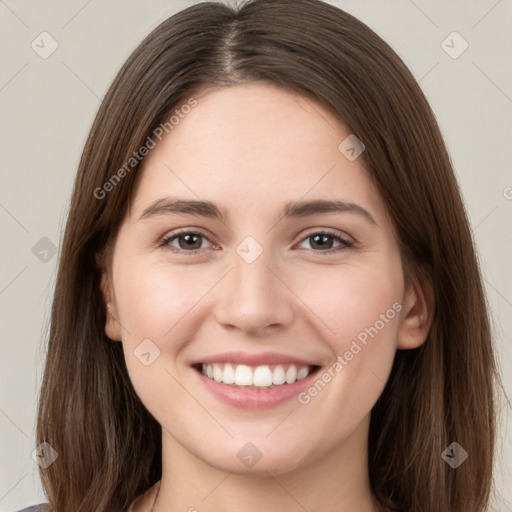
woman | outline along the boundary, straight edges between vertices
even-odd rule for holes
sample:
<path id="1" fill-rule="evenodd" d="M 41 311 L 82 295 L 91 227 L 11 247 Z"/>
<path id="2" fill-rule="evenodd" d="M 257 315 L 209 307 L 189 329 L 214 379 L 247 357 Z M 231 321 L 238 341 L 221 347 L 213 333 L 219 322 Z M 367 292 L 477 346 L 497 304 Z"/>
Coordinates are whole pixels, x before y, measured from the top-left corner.
<path id="1" fill-rule="evenodd" d="M 137 48 L 120 71 L 102 103 L 82 155 L 65 232 L 51 318 L 48 353 L 39 406 L 37 442 L 59 455 L 40 471 L 50 508 L 56 512 L 202 510 L 316 510 L 484 512 L 489 506 L 495 436 L 494 385 L 496 373 L 484 294 L 468 222 L 449 158 L 432 111 L 410 72 L 386 43 L 362 23 L 341 10 L 318 0 L 252 0 L 236 8 L 214 3 L 197 4 L 164 21 Z"/>

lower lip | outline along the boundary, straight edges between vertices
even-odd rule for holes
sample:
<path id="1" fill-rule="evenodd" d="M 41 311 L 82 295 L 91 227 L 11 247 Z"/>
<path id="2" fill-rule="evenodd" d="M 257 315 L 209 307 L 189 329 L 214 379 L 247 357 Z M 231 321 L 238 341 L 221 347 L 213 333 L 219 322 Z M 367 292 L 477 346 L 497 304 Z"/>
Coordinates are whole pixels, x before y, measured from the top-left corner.
<path id="1" fill-rule="evenodd" d="M 194 373 L 199 377 L 209 391 L 217 398 L 228 405 L 244 409 L 269 409 L 295 397 L 302 391 L 309 386 L 319 371 L 319 367 L 305 378 L 292 384 L 285 384 L 273 388 L 265 389 L 259 389 L 239 387 L 218 382 L 205 376 L 197 370 L 193 369 Z"/>

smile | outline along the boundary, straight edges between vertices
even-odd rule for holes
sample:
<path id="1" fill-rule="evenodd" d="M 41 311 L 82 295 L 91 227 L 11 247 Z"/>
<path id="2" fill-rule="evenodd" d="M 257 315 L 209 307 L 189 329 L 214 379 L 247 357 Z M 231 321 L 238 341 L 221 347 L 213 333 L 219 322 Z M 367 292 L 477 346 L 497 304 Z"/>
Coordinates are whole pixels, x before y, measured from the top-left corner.
<path id="1" fill-rule="evenodd" d="M 218 363 L 210 363 L 208 364 L 200 363 L 194 366 L 194 367 L 208 378 L 217 382 L 240 387 L 256 389 L 267 389 L 285 385 L 289 385 L 306 378 L 319 367 L 316 366 L 288 364 L 251 366 L 244 364 Z"/>
<path id="2" fill-rule="evenodd" d="M 295 355 L 275 352 L 251 353 L 244 351 L 229 351 L 220 353 L 203 356 L 189 363 L 194 375 L 202 389 L 215 399 L 231 407 L 256 410 L 269 409 L 294 399 L 311 384 L 322 367 L 320 361 L 313 359 L 304 359 Z"/>

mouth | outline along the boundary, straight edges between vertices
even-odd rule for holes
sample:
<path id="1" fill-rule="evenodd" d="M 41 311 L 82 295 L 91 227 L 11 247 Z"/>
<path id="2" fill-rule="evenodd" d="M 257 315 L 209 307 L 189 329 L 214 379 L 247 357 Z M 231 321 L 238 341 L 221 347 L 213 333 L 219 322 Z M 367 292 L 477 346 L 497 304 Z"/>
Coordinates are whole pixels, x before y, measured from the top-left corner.
<path id="1" fill-rule="evenodd" d="M 216 363 L 199 363 L 192 365 L 195 370 L 208 379 L 219 383 L 238 388 L 257 390 L 267 390 L 292 385 L 304 379 L 317 372 L 321 367 L 317 365 L 287 364 L 261 365 L 255 366 L 244 364 L 234 364 L 227 362 L 220 362 Z"/>
<path id="2" fill-rule="evenodd" d="M 271 409 L 294 399 L 305 389 L 311 385 L 322 367 L 315 362 L 286 354 L 274 352 L 252 353 L 241 351 L 231 351 L 203 357 L 202 359 L 191 362 L 190 366 L 193 372 L 197 377 L 198 383 L 207 394 L 226 405 L 239 409 L 254 410 Z"/>

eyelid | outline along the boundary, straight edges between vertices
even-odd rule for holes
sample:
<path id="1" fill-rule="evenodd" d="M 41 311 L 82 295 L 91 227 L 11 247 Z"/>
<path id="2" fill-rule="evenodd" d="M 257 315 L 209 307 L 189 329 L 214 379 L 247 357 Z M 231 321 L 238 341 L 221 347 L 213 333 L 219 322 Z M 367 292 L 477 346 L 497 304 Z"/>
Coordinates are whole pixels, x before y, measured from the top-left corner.
<path id="1" fill-rule="evenodd" d="M 356 241 L 351 237 L 342 232 L 328 228 L 315 228 L 301 235 L 299 241 L 294 244 L 294 246 L 299 245 L 314 235 L 325 235 L 339 241 L 341 245 L 330 249 L 320 250 L 306 249 L 308 253 L 323 256 L 327 256 L 333 254 L 340 254 L 346 250 L 356 246 Z"/>
<path id="2" fill-rule="evenodd" d="M 202 251 L 204 249 L 196 249 L 188 251 L 187 250 L 179 249 L 170 246 L 170 241 L 177 238 L 181 235 L 188 234 L 195 234 L 199 235 L 208 241 L 210 244 L 215 245 L 213 241 L 210 238 L 202 229 L 198 228 L 191 227 L 189 228 L 184 228 L 178 229 L 172 232 L 165 235 L 159 239 L 158 244 L 159 247 L 167 248 L 168 249 L 175 253 L 188 254 L 195 254 Z"/>
<path id="3" fill-rule="evenodd" d="M 323 234 L 338 238 L 349 244 L 355 244 L 358 242 L 353 237 L 342 231 L 337 230 L 333 228 L 312 228 L 301 235 L 299 242 L 313 235 L 318 234 Z"/>
<path id="4" fill-rule="evenodd" d="M 343 243 L 343 247 L 332 248 L 327 250 L 315 251 L 310 249 L 309 251 L 316 253 L 325 255 L 338 252 L 353 247 L 357 242 L 354 238 L 343 232 L 329 228 L 312 228 L 302 234 L 300 238 L 292 245 L 295 246 L 303 242 L 313 235 L 323 235 L 330 236 L 337 239 Z M 163 236 L 158 243 L 159 247 L 167 248 L 175 253 L 192 255 L 203 251 L 203 249 L 185 250 L 171 247 L 169 242 L 184 234 L 194 234 L 199 235 L 208 241 L 211 245 L 216 245 L 210 238 L 201 228 L 188 227 L 186 228 L 181 228 Z"/>

